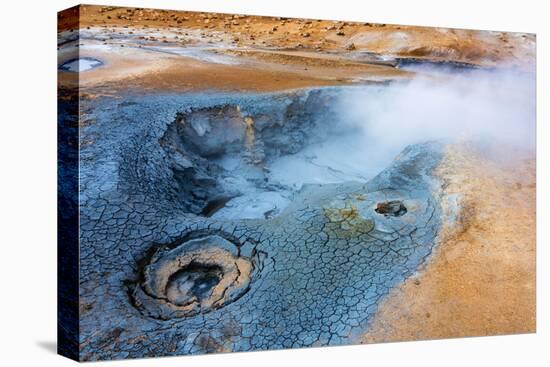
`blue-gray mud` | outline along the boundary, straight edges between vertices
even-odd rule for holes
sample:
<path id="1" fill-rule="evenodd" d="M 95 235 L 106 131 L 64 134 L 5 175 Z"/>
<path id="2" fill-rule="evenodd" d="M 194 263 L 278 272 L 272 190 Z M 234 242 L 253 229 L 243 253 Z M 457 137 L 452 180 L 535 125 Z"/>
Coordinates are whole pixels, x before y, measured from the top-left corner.
<path id="1" fill-rule="evenodd" d="M 392 164 L 369 181 L 303 185 L 279 214 L 262 218 L 220 220 L 204 215 L 205 207 L 239 195 L 238 188 L 222 184 L 225 169 L 213 163 L 225 154 L 239 154 L 239 149 L 253 172 L 243 173 L 245 180 L 266 190 L 285 190 L 261 175 L 268 171 L 269 161 L 300 150 L 308 139 L 331 138 L 331 129 L 320 135 L 315 133 L 335 123 L 332 99 L 340 93 L 336 87 L 271 94 L 203 94 L 106 97 L 83 101 L 80 138 L 80 359 L 95 360 L 351 344 L 367 329 L 381 299 L 399 283 L 413 274 L 432 252 L 441 222 L 441 209 L 433 193 L 440 183 L 432 175 L 442 156 L 442 147 L 438 142 L 407 146 Z"/>

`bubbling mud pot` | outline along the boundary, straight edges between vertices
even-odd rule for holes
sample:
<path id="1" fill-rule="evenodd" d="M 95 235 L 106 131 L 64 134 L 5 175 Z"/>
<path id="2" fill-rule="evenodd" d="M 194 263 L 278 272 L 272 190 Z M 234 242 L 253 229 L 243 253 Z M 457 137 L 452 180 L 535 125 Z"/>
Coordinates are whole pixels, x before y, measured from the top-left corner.
<path id="1" fill-rule="evenodd" d="M 208 94 L 128 96 L 123 100 L 104 97 L 85 101 L 89 119 L 81 134 L 81 267 L 80 272 L 82 353 L 85 360 L 229 351 L 349 344 L 367 329 L 381 299 L 397 284 L 413 274 L 431 253 L 441 222 L 441 210 L 433 190 L 440 185 L 431 173 L 441 160 L 442 145 L 436 142 L 404 147 L 397 160 L 388 157 L 384 169 L 369 164 L 369 155 L 333 154 L 346 145 L 352 145 L 356 130 L 341 119 L 337 102 L 347 88 L 323 88 L 266 94 Z"/>

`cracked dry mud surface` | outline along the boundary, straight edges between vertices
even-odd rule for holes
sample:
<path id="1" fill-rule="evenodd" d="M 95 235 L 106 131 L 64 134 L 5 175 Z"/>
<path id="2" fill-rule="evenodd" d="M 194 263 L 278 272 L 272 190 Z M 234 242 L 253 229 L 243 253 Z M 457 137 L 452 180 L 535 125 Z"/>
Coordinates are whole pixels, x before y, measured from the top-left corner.
<path id="1" fill-rule="evenodd" d="M 354 182 L 304 186 L 282 212 L 272 218 L 219 220 L 190 213 L 192 205 L 181 200 L 182 184 L 175 177 L 185 164 L 174 158 L 175 148 L 163 144 L 172 123 L 192 105 L 197 109 L 228 104 L 237 105 L 251 117 L 272 116 L 275 109 L 281 114 L 298 102 L 301 111 L 307 111 L 308 94 L 326 93 L 322 90 L 272 95 L 235 95 L 137 96 L 123 99 L 98 98 L 84 103 L 90 124 L 81 128 L 80 232 L 80 329 L 81 353 L 84 360 L 282 348 L 343 344 L 364 332 L 377 309 L 378 302 L 396 285 L 414 273 L 432 251 L 441 221 L 438 201 L 432 193 L 438 184 L 432 173 L 441 158 L 441 146 L 434 142 L 407 147 L 389 167 L 366 183 Z M 257 141 L 270 135 L 257 131 Z M 264 154 L 273 154 L 264 146 Z M 207 174 L 194 171 L 195 176 Z"/>

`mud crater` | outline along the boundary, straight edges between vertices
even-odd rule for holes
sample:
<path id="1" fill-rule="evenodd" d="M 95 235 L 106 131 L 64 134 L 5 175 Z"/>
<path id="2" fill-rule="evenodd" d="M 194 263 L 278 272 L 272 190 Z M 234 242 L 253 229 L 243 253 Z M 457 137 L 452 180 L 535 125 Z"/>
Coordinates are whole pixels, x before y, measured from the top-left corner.
<path id="1" fill-rule="evenodd" d="M 197 300 L 202 301 L 210 296 L 214 288 L 220 281 L 224 274 L 222 267 L 215 265 L 206 265 L 199 263 L 191 262 L 188 266 L 183 268 L 175 273 L 170 277 L 166 287 L 166 294 L 167 298 L 170 302 L 179 306 L 183 306 L 187 304 L 191 301 Z"/>
<path id="2" fill-rule="evenodd" d="M 244 103 L 245 107 L 235 103 L 220 104 L 206 107 L 190 107 L 177 112 L 160 141 L 170 163 L 177 192 L 185 211 L 219 220 L 248 219 L 270 219 L 280 215 L 305 183 L 337 183 L 349 181 L 365 182 L 373 175 L 360 152 L 353 149 L 353 138 L 357 135 L 357 128 L 343 121 L 342 114 L 337 112 L 339 96 L 317 90 L 304 95 L 294 96 L 286 103 L 274 101 L 272 106 L 260 108 Z M 342 147 L 349 150 L 343 152 Z M 360 146 L 365 144 L 357 141 Z"/>
<path id="3" fill-rule="evenodd" d="M 398 217 L 402 216 L 407 213 L 407 209 L 403 202 L 398 200 L 390 200 L 392 201 L 378 202 L 374 212 L 383 215 L 387 217 Z"/>
<path id="4" fill-rule="evenodd" d="M 193 234 L 172 248 L 159 248 L 148 261 L 145 265 L 142 272 L 142 280 L 134 286 L 132 293 L 133 304 L 143 315 L 163 320 L 193 316 L 203 313 L 207 313 L 225 306 L 236 301 L 249 291 L 251 282 L 262 262 L 263 257 L 252 248 L 246 255 L 239 248 L 243 245 L 231 241 L 217 234 L 207 234 L 202 232 Z"/>

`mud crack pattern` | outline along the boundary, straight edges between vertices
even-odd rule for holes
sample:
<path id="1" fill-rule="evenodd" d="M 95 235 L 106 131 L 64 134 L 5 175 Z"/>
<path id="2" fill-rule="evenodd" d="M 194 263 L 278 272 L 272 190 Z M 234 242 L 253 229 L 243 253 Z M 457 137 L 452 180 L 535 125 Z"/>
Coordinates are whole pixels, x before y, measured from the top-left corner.
<path id="1" fill-rule="evenodd" d="M 230 102 L 252 116 L 285 116 L 285 108 L 306 101 L 309 90 L 279 95 L 247 95 L 127 96 L 124 100 L 105 98 L 84 102 L 91 122 L 81 129 L 80 190 L 80 320 L 81 359 L 86 360 L 117 359 L 122 358 L 347 344 L 353 343 L 357 335 L 367 330 L 379 302 L 390 289 L 414 273 L 431 252 L 441 222 L 438 202 L 432 193 L 437 183 L 430 174 L 441 158 L 441 146 L 431 143 L 407 147 L 392 165 L 368 182 L 304 186 L 283 213 L 270 220 L 216 220 L 188 213 L 180 198 L 179 185 L 175 182 L 171 158 L 159 142 L 177 113 L 187 106 L 202 107 Z M 393 202 L 401 203 L 392 212 L 400 215 L 382 215 L 376 209 Z M 328 88 L 320 93 L 336 93 Z"/>

